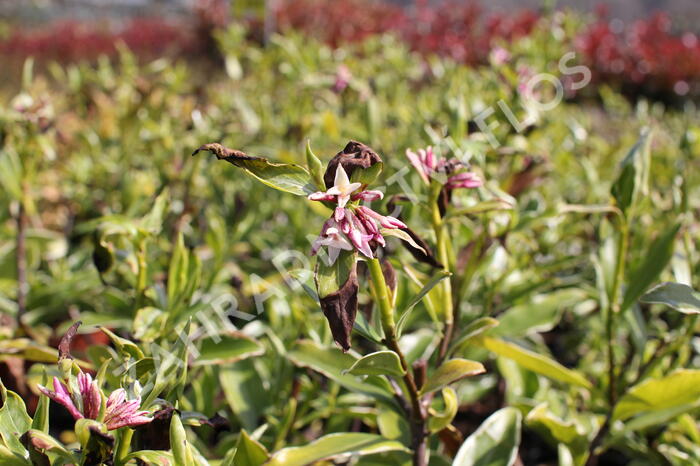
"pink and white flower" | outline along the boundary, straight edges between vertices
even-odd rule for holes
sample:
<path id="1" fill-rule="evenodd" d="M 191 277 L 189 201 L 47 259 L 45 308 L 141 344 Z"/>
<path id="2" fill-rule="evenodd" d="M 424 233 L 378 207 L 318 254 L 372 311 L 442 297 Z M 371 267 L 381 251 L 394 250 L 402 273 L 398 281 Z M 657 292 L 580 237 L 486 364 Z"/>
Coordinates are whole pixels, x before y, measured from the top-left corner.
<path id="1" fill-rule="evenodd" d="M 336 201 L 339 207 L 344 207 L 351 198 L 352 193 L 360 188 L 362 184 L 358 182 L 351 183 L 347 174 L 341 164 L 338 164 L 336 172 L 333 186 L 325 192 L 319 192 L 313 193 L 308 196 L 308 199 L 315 201 Z"/>
<path id="2" fill-rule="evenodd" d="M 76 379 L 77 391 L 73 391 L 56 377 L 53 378 L 53 391 L 39 385 L 38 389 L 49 398 L 65 407 L 75 420 L 86 418 L 95 420 L 99 417 L 102 401 L 102 394 L 96 381 L 88 374 L 81 372 Z M 139 410 L 141 402 L 140 398 L 126 400 L 126 393 L 124 389 L 118 389 L 111 394 L 107 400 L 104 416 L 104 422 L 108 430 L 112 430 L 122 427 L 133 427 L 151 422 L 152 418 L 146 416 L 148 412 Z"/>
<path id="3" fill-rule="evenodd" d="M 463 172 L 452 174 L 455 170 L 460 170 L 463 166 L 461 162 L 455 158 L 447 159 L 437 156 L 430 145 L 424 149 L 418 149 L 417 153 L 409 149 L 406 150 L 406 155 L 409 160 L 416 169 L 424 183 L 429 185 L 431 179 L 436 179 L 443 183 L 448 190 L 460 188 L 475 188 L 481 186 L 483 182 L 478 175 L 472 172 Z"/>
<path id="4" fill-rule="evenodd" d="M 331 264 L 335 262 L 342 250 L 351 250 L 355 249 L 368 258 L 374 258 L 373 246 L 379 245 L 384 246 L 386 242 L 381 232 L 382 228 L 389 229 L 406 228 L 405 224 L 396 218 L 389 216 L 382 216 L 368 207 L 352 204 L 348 205 L 348 201 L 371 201 L 383 198 L 383 192 L 373 190 L 355 192 L 362 187 L 361 183 L 350 183 L 347 174 L 340 163 L 336 171 L 334 186 L 324 192 L 318 192 L 307 196 L 311 200 L 316 201 L 337 202 L 332 217 L 326 221 L 319 236 L 312 244 L 312 255 L 315 255 L 322 246 L 327 246 Z"/>
<path id="5" fill-rule="evenodd" d="M 121 388 L 113 392 L 107 399 L 105 413 L 104 422 L 109 430 L 114 430 L 123 427 L 132 427 L 145 424 L 151 422 L 152 418 L 146 416 L 148 412 L 139 410 L 141 402 L 140 396 L 129 401 L 126 397 L 126 391 Z"/>
<path id="6" fill-rule="evenodd" d="M 325 222 L 320 235 L 312 244 L 312 255 L 315 255 L 322 246 L 326 246 L 328 249 L 329 258 L 331 264 L 335 262 L 342 250 L 352 250 L 353 246 L 343 233 L 341 231 L 337 222 L 333 217 Z"/>

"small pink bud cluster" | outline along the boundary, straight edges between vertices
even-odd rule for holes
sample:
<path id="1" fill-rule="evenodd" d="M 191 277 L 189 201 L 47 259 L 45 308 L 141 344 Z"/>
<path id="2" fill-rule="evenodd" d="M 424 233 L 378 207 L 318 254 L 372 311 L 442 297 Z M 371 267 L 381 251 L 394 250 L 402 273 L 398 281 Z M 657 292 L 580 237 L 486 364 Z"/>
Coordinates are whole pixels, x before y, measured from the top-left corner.
<path id="1" fill-rule="evenodd" d="M 509 62 L 512 57 L 509 51 L 502 47 L 497 46 L 492 49 L 490 55 L 490 59 L 493 64 L 497 66 L 503 65 Z"/>
<path id="2" fill-rule="evenodd" d="M 78 392 L 73 392 L 55 376 L 53 380 L 54 391 L 52 391 L 40 385 L 38 387 L 40 391 L 54 401 L 64 406 L 75 420 L 86 418 L 95 420 L 99 416 L 102 403 L 102 394 L 98 386 L 97 381 L 93 381 L 90 375 L 81 372 L 76 378 Z M 141 399 L 126 400 L 126 393 L 124 389 L 118 389 L 111 394 L 107 400 L 104 415 L 104 423 L 109 431 L 124 427 L 133 427 L 151 422 L 152 418 L 146 416 L 148 411 L 139 411 Z"/>
<path id="3" fill-rule="evenodd" d="M 342 93 L 348 86 L 352 77 L 350 70 L 346 65 L 342 64 L 338 66 L 336 71 L 335 80 L 333 87 L 334 92 L 338 93 Z"/>
<path id="4" fill-rule="evenodd" d="M 438 178 L 439 173 L 447 176 L 445 187 L 450 190 L 460 188 L 474 188 L 482 186 L 483 182 L 474 172 L 462 172 L 450 175 L 452 172 L 461 168 L 462 164 L 455 158 L 448 160 L 444 158 L 436 156 L 431 146 L 429 146 L 425 149 L 419 149 L 417 153 L 407 149 L 406 156 L 418 172 L 421 178 L 426 184 L 430 184 L 430 178 Z"/>
<path id="5" fill-rule="evenodd" d="M 312 255 L 316 254 L 323 245 L 327 247 L 331 263 L 335 262 L 341 250 L 350 250 L 355 249 L 370 259 L 374 257 L 372 249 L 373 244 L 384 246 L 386 243 L 380 229 L 405 229 L 406 225 L 394 217 L 382 215 L 365 206 L 356 206 L 346 207 L 348 201 L 369 201 L 383 199 L 383 193 L 372 190 L 357 192 L 361 187 L 361 183 L 350 183 L 344 168 L 339 163 L 336 173 L 334 186 L 324 192 L 317 192 L 308 196 L 309 200 L 332 202 L 337 203 L 333 216 L 325 222 L 319 236 L 312 245 Z"/>

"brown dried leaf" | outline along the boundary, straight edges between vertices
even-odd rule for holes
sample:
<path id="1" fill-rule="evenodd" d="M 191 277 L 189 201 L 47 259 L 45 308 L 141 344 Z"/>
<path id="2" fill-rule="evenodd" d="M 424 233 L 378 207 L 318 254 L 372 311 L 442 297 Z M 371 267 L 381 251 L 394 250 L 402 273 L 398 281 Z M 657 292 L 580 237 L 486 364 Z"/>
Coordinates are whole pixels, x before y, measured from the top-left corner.
<path id="1" fill-rule="evenodd" d="M 66 359 L 73 359 L 70 352 L 71 343 L 77 332 L 78 328 L 82 323 L 81 321 L 77 321 L 68 329 L 61 339 L 58 346 L 59 357 L 59 361 Z"/>
<path id="2" fill-rule="evenodd" d="M 357 295 L 358 297 L 359 286 L 357 276 L 357 266 L 354 262 L 346 281 L 337 291 L 320 298 L 320 303 L 323 311 L 329 323 L 335 342 L 346 352 L 350 349 L 351 335 L 356 316 L 358 304 Z"/>
<path id="3" fill-rule="evenodd" d="M 350 178 L 356 168 L 366 169 L 378 163 L 383 163 L 378 154 L 365 144 L 352 140 L 347 143 L 344 149 L 333 157 L 328 164 L 324 177 L 324 182 L 327 189 L 333 186 L 336 172 L 338 164 L 341 164 Z"/>

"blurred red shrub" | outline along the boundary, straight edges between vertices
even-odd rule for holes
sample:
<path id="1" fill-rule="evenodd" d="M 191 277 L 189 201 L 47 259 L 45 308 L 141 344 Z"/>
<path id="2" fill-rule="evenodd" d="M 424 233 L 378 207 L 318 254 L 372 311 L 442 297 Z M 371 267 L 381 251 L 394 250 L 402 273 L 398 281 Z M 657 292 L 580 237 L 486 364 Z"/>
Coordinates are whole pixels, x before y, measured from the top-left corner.
<path id="1" fill-rule="evenodd" d="M 596 82 L 605 82 L 617 85 L 626 93 L 632 95 L 645 95 L 666 98 L 672 95 L 683 96 L 690 94 L 698 94 L 700 82 L 700 42 L 694 34 L 690 33 L 675 35 L 670 31 L 671 21 L 665 14 L 658 13 L 646 20 L 642 20 L 626 25 L 619 20 L 608 21 L 603 15 L 576 38 L 577 47 L 583 54 Z"/>
<path id="2" fill-rule="evenodd" d="M 362 40 L 371 35 L 390 32 L 406 41 L 411 49 L 424 54 L 439 54 L 470 65 L 487 64 L 490 51 L 499 40 L 510 41 L 529 34 L 536 26 L 539 15 L 529 9 L 506 14 L 486 14 L 475 1 L 446 0 L 437 5 L 426 0 L 418 0 L 409 9 L 381 0 L 277 0 L 274 15 L 277 30 L 298 30 L 333 46 Z M 662 98 L 700 94 L 700 40 L 693 34 L 674 35 L 670 31 L 670 19 L 662 13 L 627 25 L 618 20 L 607 21 L 605 11 L 601 10 L 597 20 L 584 29 L 575 39 L 576 47 L 593 73 L 594 83 L 611 83 L 630 96 L 645 95 Z M 0 54 L 6 58 L 33 56 L 68 61 L 95 58 L 102 54 L 113 55 L 116 51 L 116 44 L 121 41 L 139 56 L 153 57 L 168 54 L 216 57 L 216 45 L 210 33 L 227 22 L 226 0 L 199 0 L 189 24 L 170 23 L 158 18 L 132 20 L 115 32 L 102 23 L 93 24 L 66 22 L 35 30 L 14 29 L 5 39 L 0 39 Z M 250 38 L 261 39 L 263 25 L 260 18 L 245 18 L 250 28 Z"/>
<path id="3" fill-rule="evenodd" d="M 196 36 L 187 28 L 159 19 L 133 19 L 115 33 L 107 23 L 91 24 L 72 21 L 56 23 L 43 28 L 25 29 L 14 28 L 7 38 L 0 41 L 0 54 L 7 58 L 21 58 L 33 56 L 39 59 L 52 59 L 67 62 L 85 59 L 94 59 L 103 54 L 112 55 L 116 52 L 116 45 L 122 42 L 138 55 L 157 56 L 168 53 L 193 53 L 197 48 Z"/>
<path id="4" fill-rule="evenodd" d="M 324 0 L 284 0 L 277 3 L 276 22 L 281 30 L 291 29 L 300 30 L 334 46 L 363 39 L 373 34 L 391 32 L 407 41 L 412 49 L 424 53 L 433 53 L 450 57 L 461 62 L 472 64 L 486 63 L 490 49 L 496 39 L 510 40 L 529 33 L 539 17 L 533 11 L 526 10 L 510 15 L 486 15 L 476 2 L 449 0 L 433 6 L 424 0 L 416 2 L 415 8 L 406 9 L 389 3 L 367 0 L 347 0 L 340 2 Z"/>

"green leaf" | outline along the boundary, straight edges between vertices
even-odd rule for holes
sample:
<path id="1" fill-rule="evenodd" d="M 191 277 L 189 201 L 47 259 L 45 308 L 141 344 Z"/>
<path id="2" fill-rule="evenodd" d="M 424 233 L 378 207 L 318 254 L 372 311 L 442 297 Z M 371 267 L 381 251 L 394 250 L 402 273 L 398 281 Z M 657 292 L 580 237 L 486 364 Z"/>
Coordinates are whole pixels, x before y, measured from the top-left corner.
<path id="1" fill-rule="evenodd" d="M 499 325 L 499 321 L 490 317 L 482 317 L 473 321 L 462 331 L 462 335 L 452 344 L 452 348 L 449 350 L 449 354 L 452 354 L 471 340 L 480 336 L 491 329 Z"/>
<path id="2" fill-rule="evenodd" d="M 37 343 L 27 338 L 13 338 L 15 339 L 0 340 L 0 355 L 7 354 L 19 357 L 28 361 L 55 364 L 58 360 L 58 353 L 56 349 Z"/>
<path id="3" fill-rule="evenodd" d="M 454 466 L 512 466 L 516 460 L 521 437 L 521 424 L 522 416 L 518 408 L 508 407 L 497 411 L 486 419 L 474 433 L 467 438 L 460 448 L 452 464 Z"/>
<path id="4" fill-rule="evenodd" d="M 114 436 L 108 433 L 105 425 L 95 420 L 82 418 L 76 421 L 75 426 L 75 432 L 82 447 L 81 452 L 85 459 L 84 464 L 101 464 L 111 458 L 114 450 L 115 442 Z"/>
<path id="5" fill-rule="evenodd" d="M 325 261 L 319 258 L 317 265 L 315 277 L 319 298 L 323 298 L 337 291 L 344 285 L 348 278 L 352 268 L 356 260 L 356 254 L 352 251 L 347 251 L 343 250 L 333 264 L 329 266 L 325 264 Z"/>
<path id="6" fill-rule="evenodd" d="M 260 466 L 268 460 L 269 455 L 265 447 L 255 440 L 251 438 L 245 430 L 242 430 L 236 444 L 236 452 L 233 458 L 233 464 L 237 466 Z"/>
<path id="7" fill-rule="evenodd" d="M 652 243 L 644 256 L 644 260 L 629 274 L 629 284 L 624 295 L 621 311 L 628 309 L 658 277 L 669 262 L 673 253 L 674 241 L 681 224 L 677 224 L 667 230 Z"/>
<path id="8" fill-rule="evenodd" d="M 648 182 L 651 159 L 651 151 L 652 131 L 645 131 L 637 142 L 622 161 L 620 174 L 611 189 L 611 193 L 615 199 L 617 205 L 628 217 L 630 209 L 634 208 L 638 202 L 640 194 L 646 194 L 648 189 Z"/>
<path id="9" fill-rule="evenodd" d="M 250 156 L 240 151 L 228 149 L 217 143 L 203 145 L 193 152 L 193 156 L 204 149 L 216 155 L 217 159 L 226 161 L 242 169 L 249 175 L 266 185 L 281 191 L 297 195 L 304 196 L 314 191 L 314 182 L 306 169 L 296 164 L 274 163 L 265 158 Z"/>
<path id="10" fill-rule="evenodd" d="M 664 304 L 680 312 L 687 314 L 696 314 L 700 313 L 700 294 L 687 285 L 673 282 L 668 282 L 658 285 L 643 295 L 640 301 L 648 303 Z"/>
<path id="11" fill-rule="evenodd" d="M 525 418 L 525 424 L 530 428 L 536 431 L 550 442 L 554 446 L 561 444 L 566 445 L 573 459 L 575 465 L 579 466 L 584 464 L 588 456 L 588 441 L 582 428 L 574 422 L 566 422 L 556 416 L 547 409 L 547 403 L 542 403 L 531 410 Z"/>
<path id="12" fill-rule="evenodd" d="M 28 430 L 28 436 L 34 447 L 38 449 L 49 451 L 67 460 L 67 461 L 77 463 L 78 461 L 75 455 L 59 442 L 46 433 L 35 429 Z"/>
<path id="13" fill-rule="evenodd" d="M 587 294 L 583 290 L 570 288 L 558 290 L 547 294 L 534 296 L 526 303 L 512 307 L 499 316 L 499 326 L 490 334 L 496 336 L 520 336 L 549 331 L 558 323 L 564 310 L 584 300 Z"/>
<path id="14" fill-rule="evenodd" d="M 320 438 L 304 446 L 285 448 L 275 453 L 265 466 L 305 466 L 321 460 L 329 460 L 340 457 L 368 455 L 391 451 L 408 451 L 402 444 L 394 440 L 388 440 L 378 435 L 363 433 L 333 433 Z"/>
<path id="15" fill-rule="evenodd" d="M 142 342 L 153 342 L 166 331 L 167 314 L 160 309 L 148 306 L 138 310 L 133 320 L 133 332 L 134 338 Z"/>
<path id="16" fill-rule="evenodd" d="M 358 313 L 355 320 L 354 324 L 353 329 L 369 340 L 380 345 L 383 338 L 383 333 L 380 326 L 378 322 L 376 324 L 368 321 L 363 313 Z"/>
<path id="17" fill-rule="evenodd" d="M 485 369 L 481 363 L 464 359 L 450 359 L 445 362 L 432 374 L 428 378 L 425 384 L 421 389 L 421 394 L 426 394 L 440 389 L 465 377 L 477 375 L 485 372 Z"/>
<path id="18" fill-rule="evenodd" d="M 143 407 L 149 407 L 152 402 L 168 387 L 175 388 L 179 387 L 182 388 L 187 374 L 188 352 L 188 347 L 190 339 L 191 323 L 188 322 L 183 331 L 172 347 L 166 348 L 160 346 L 154 343 L 151 344 L 151 352 L 156 372 L 151 374 L 146 386 L 152 387 L 142 404 Z"/>
<path id="19" fill-rule="evenodd" d="M 166 187 L 156 198 L 152 208 L 147 215 L 144 216 L 140 221 L 140 227 L 143 232 L 151 234 L 158 234 L 162 229 L 164 219 L 168 205 L 169 197 L 169 191 Z"/>
<path id="20" fill-rule="evenodd" d="M 174 459 L 171 453 L 167 451 L 155 450 L 141 450 L 129 454 L 125 459 L 125 461 L 134 460 L 140 460 L 149 465 L 166 466 L 175 466 Z"/>
<path id="21" fill-rule="evenodd" d="M 186 432 L 178 414 L 174 413 L 171 419 L 169 436 L 172 452 L 175 463 L 179 466 L 195 466 L 195 464 L 190 446 L 186 436 Z"/>
<path id="22" fill-rule="evenodd" d="M 687 415 L 700 407 L 700 399 L 687 404 L 683 404 L 659 410 L 648 411 L 638 415 L 625 423 L 625 431 L 635 431 L 645 429 L 649 427 L 661 425 L 666 425 L 675 419 L 682 415 Z"/>
<path id="23" fill-rule="evenodd" d="M 380 233 L 384 236 L 391 236 L 396 237 L 409 244 L 409 245 L 427 255 L 429 253 L 425 249 L 414 240 L 406 231 L 399 229 L 393 229 L 381 228 Z"/>
<path id="24" fill-rule="evenodd" d="M 441 392 L 444 405 L 444 409 L 440 412 L 437 412 L 431 409 L 428 424 L 430 432 L 435 433 L 442 430 L 451 424 L 458 411 L 459 404 L 456 391 L 449 387 L 444 387 Z"/>
<path id="25" fill-rule="evenodd" d="M 538 354 L 502 340 L 488 337 L 484 337 L 480 341 L 481 346 L 496 354 L 513 360 L 523 367 L 537 373 L 561 382 L 567 383 L 583 387 L 588 389 L 592 389 L 592 384 L 580 373 L 567 368 L 550 358 L 546 356 Z"/>
<path id="26" fill-rule="evenodd" d="M 176 302 L 178 295 L 180 295 L 184 289 L 188 280 L 189 258 L 189 253 L 184 244 L 184 237 L 182 232 L 178 232 L 177 238 L 172 253 L 171 259 L 169 264 L 167 288 L 168 300 L 168 307 L 172 309 L 176 307 Z"/>
<path id="27" fill-rule="evenodd" d="M 375 376 L 369 376 L 363 381 L 358 380 L 355 376 L 343 373 L 356 362 L 356 358 L 335 347 L 323 347 L 309 340 L 299 340 L 287 354 L 287 358 L 294 364 L 301 367 L 307 367 L 316 371 L 335 381 L 351 391 L 365 394 L 393 405 L 395 404 L 391 388 L 386 380 Z"/>
<path id="28" fill-rule="evenodd" d="M 383 170 L 383 162 L 377 162 L 367 168 L 356 167 L 352 173 L 350 177 L 350 182 L 359 182 L 365 185 L 371 185 Z"/>
<path id="29" fill-rule="evenodd" d="M 308 170 L 312 178 L 316 185 L 317 190 L 322 191 L 326 191 L 325 184 L 323 178 L 323 169 L 322 162 L 318 158 L 313 152 L 310 145 L 310 140 L 307 140 L 306 151 L 306 161 Z"/>
<path id="30" fill-rule="evenodd" d="M 105 327 L 100 327 L 100 330 L 108 336 L 118 352 L 123 355 L 138 360 L 143 359 L 145 356 L 143 352 L 139 347 L 139 346 L 127 339 L 120 337 Z"/>
<path id="31" fill-rule="evenodd" d="M 400 338 L 404 327 L 411 312 L 418 303 L 439 283 L 444 279 L 452 275 L 450 272 L 444 270 L 440 270 L 431 277 L 430 279 L 421 289 L 409 302 L 406 306 L 397 322 L 397 333 Z"/>
<path id="32" fill-rule="evenodd" d="M 620 398 L 613 413 L 613 420 L 625 420 L 642 413 L 665 410 L 684 405 L 695 403 L 700 397 L 700 370 L 688 369 L 679 369 L 667 376 L 660 378 L 648 379 L 636 385 Z"/>
<path id="33" fill-rule="evenodd" d="M 32 422 L 31 427 L 32 429 L 46 433 L 49 433 L 49 403 L 50 399 L 46 396 L 42 394 L 39 398 Z M 49 380 L 45 368 L 42 379 L 42 384 L 44 387 L 48 386 L 48 382 Z"/>
<path id="34" fill-rule="evenodd" d="M 200 352 L 199 356 L 193 364 L 194 366 L 217 364 L 225 364 L 235 362 L 250 357 L 260 355 L 264 353 L 264 348 L 260 343 L 240 332 L 232 332 L 230 333 L 213 336 L 202 339 L 200 345 Z"/>
<path id="35" fill-rule="evenodd" d="M 397 411 L 383 406 L 377 416 L 377 426 L 381 435 L 387 439 L 400 441 L 403 444 L 410 444 L 410 426 L 405 416 Z"/>
<path id="36" fill-rule="evenodd" d="M 263 382 L 253 363 L 253 360 L 242 360 L 230 365 L 221 366 L 219 380 L 230 408 L 237 417 L 243 427 L 251 431 L 255 429 L 262 414 L 271 402 L 268 392 L 263 386 Z"/>
<path id="37" fill-rule="evenodd" d="M 27 413 L 24 401 L 19 395 L 11 391 L 7 390 L 0 379 L 0 421 L 0 444 L 7 446 L 10 450 L 23 456 L 26 454 L 26 450 L 19 440 L 22 435 L 30 429 L 32 420 Z"/>
<path id="38" fill-rule="evenodd" d="M 399 377 L 403 376 L 405 372 L 402 367 L 398 356 L 395 352 L 386 350 L 387 351 L 379 351 L 365 356 L 356 361 L 346 372 L 355 375 L 373 375 L 377 376 L 388 375 Z"/>
<path id="39" fill-rule="evenodd" d="M 23 198 L 21 184 L 23 177 L 23 169 L 21 159 L 15 150 L 4 149 L 0 151 L 0 184 L 7 195 L 17 202 Z"/>
<path id="40" fill-rule="evenodd" d="M 509 200 L 497 198 L 491 200 L 483 201 L 469 207 L 454 209 L 449 210 L 445 217 L 446 218 L 452 218 L 460 216 L 478 214 L 493 211 L 513 210 L 515 206 L 508 201 Z"/>
<path id="41" fill-rule="evenodd" d="M 4 466 L 32 466 L 32 462 L 20 454 L 12 451 L 0 443 L 0 463 Z"/>

